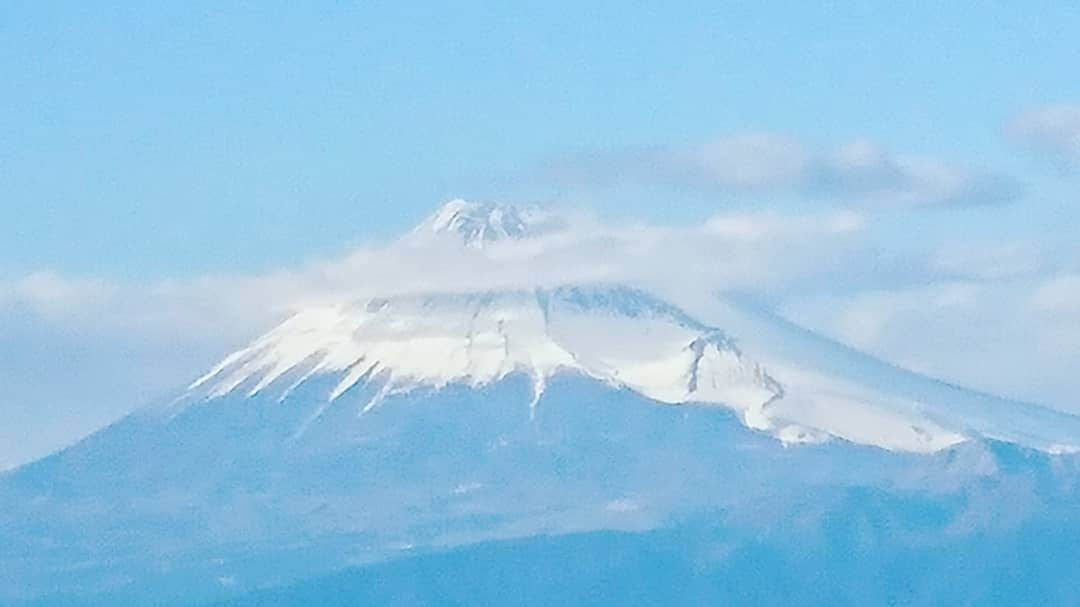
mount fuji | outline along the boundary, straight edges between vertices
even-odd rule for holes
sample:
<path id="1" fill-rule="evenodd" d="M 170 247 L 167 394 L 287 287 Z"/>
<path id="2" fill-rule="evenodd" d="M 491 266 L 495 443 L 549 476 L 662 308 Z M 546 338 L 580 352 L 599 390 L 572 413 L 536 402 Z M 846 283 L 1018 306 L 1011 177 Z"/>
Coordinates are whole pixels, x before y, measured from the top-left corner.
<path id="1" fill-rule="evenodd" d="M 217 601 L 257 604 L 396 603 L 552 604 L 545 596 L 580 603 L 613 579 L 679 579 L 695 589 L 695 601 L 742 600 L 812 604 L 829 596 L 832 604 L 913 603 L 948 595 L 965 604 L 1020 597 L 1058 602 L 1076 597 L 1067 580 L 1080 572 L 1065 546 L 1080 535 L 1079 417 L 972 391 L 901 369 L 795 326 L 747 297 L 721 294 L 691 311 L 647 290 L 623 284 L 573 284 L 430 293 L 396 293 L 307 307 L 225 359 L 172 397 L 146 407 L 61 452 L 0 476 L 0 600 L 18 604 L 194 604 Z M 402 240 L 409 248 L 450 243 L 474 254 L 559 231 L 561 220 L 541 210 L 450 201 Z M 540 585 L 530 597 L 506 594 L 497 578 L 520 579 L 566 556 L 566 551 L 616 558 L 606 581 L 561 574 L 574 583 Z M 1050 563 L 1036 575 L 1016 579 L 979 560 L 979 553 L 1028 554 Z M 462 577 L 424 591 L 413 583 L 433 558 Z M 949 562 L 955 585 L 931 588 L 930 568 Z M 790 593 L 831 575 L 864 582 Z M 637 593 L 620 604 L 672 604 Z M 912 559 L 923 559 L 894 580 L 889 571 Z M 997 594 L 973 598 L 962 593 L 980 584 Z M 644 550 L 667 554 L 650 561 L 626 557 Z"/>

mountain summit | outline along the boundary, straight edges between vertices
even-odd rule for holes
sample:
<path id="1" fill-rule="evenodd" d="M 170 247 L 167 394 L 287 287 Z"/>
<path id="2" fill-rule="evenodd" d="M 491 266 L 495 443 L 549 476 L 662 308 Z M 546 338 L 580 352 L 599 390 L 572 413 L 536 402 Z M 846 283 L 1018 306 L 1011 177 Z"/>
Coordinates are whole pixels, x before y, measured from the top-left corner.
<path id="1" fill-rule="evenodd" d="M 430 239 L 451 238 L 472 249 L 481 249 L 490 244 L 503 241 L 523 239 L 541 234 L 550 230 L 558 224 L 554 217 L 533 205 L 521 207 L 487 202 L 473 202 L 455 198 L 445 203 L 413 230 L 409 238 L 414 241 L 425 242 Z"/>

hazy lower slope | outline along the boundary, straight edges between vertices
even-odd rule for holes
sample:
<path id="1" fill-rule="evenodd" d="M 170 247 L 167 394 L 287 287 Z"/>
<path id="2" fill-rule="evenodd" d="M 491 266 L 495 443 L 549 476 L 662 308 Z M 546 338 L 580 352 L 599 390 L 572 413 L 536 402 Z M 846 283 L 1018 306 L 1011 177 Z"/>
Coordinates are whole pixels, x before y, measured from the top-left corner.
<path id="1" fill-rule="evenodd" d="M 955 511 L 921 498 L 852 493 L 822 521 L 820 530 L 796 529 L 754 537 L 701 520 L 684 523 L 673 529 L 640 533 L 600 532 L 487 543 L 358 568 L 279 589 L 266 590 L 221 603 L 217 607 L 365 606 L 370 605 L 424 606 L 485 605 L 489 607 L 571 605 L 667 606 L 729 605 L 840 606 L 889 605 L 976 605 L 987 607 L 1029 604 L 1070 605 L 1080 600 L 1074 581 L 1080 573 L 1080 563 L 1071 557 L 1072 543 L 1080 534 L 1075 521 L 1042 522 L 995 533 L 950 534 L 947 522 Z"/>
<path id="2" fill-rule="evenodd" d="M 189 410 L 167 422 L 135 417 L 58 456 L 0 480 L 1 585 L 4 600 L 41 597 L 37 604 L 126 605 L 194 604 L 323 575 L 334 570 L 499 539 L 600 530 L 645 531 L 704 517 L 724 541 L 712 546 L 721 565 L 706 569 L 696 582 L 721 591 L 738 585 L 751 597 L 770 597 L 816 575 L 819 559 L 841 559 L 835 573 L 868 575 L 903 562 L 903 555 L 934 555 L 967 545 L 973 559 L 979 546 L 1025 547 L 1050 562 L 1073 563 L 1062 546 L 1080 539 L 1073 516 L 1080 504 L 1076 460 L 994 443 L 968 443 L 935 455 L 900 454 L 838 442 L 785 449 L 768 436 L 749 430 L 723 408 L 665 406 L 582 376 L 556 376 L 529 417 L 532 382 L 521 374 L 481 388 L 459 386 L 393 397 L 358 419 L 354 412 L 371 394 L 349 395 L 298 440 L 289 431 L 309 413 L 272 400 L 228 400 Z M 528 541 L 517 556 L 465 552 L 463 561 L 433 567 L 473 568 L 462 594 L 439 595 L 441 585 L 429 586 L 417 600 L 487 598 L 515 574 L 553 581 L 571 598 L 591 589 L 557 563 L 580 555 L 623 554 L 625 559 L 646 545 L 676 557 L 681 544 L 661 543 L 662 535 L 637 538 L 629 551 L 600 542 L 591 553 L 573 543 L 555 546 L 544 560 L 525 566 L 533 553 Z M 396 602 L 413 572 L 407 567 L 367 587 Z M 607 571 L 663 582 L 635 566 Z M 677 558 L 671 582 L 698 571 Z M 928 569 L 912 572 L 928 585 L 938 573 Z M 595 587 L 608 593 L 616 586 L 610 582 Z"/>

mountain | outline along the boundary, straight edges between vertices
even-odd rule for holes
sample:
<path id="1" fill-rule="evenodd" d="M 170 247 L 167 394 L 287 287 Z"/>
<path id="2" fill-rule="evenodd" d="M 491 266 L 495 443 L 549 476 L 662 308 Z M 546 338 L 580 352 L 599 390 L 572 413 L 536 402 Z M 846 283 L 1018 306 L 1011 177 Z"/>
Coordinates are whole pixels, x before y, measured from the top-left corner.
<path id="1" fill-rule="evenodd" d="M 363 606 L 368 605 L 422 606 L 451 605 L 535 606 L 608 604 L 628 607 L 722 605 L 849 606 L 872 605 L 1074 605 L 1076 563 L 1065 557 L 1078 530 L 1066 520 L 1034 525 L 1020 533 L 999 536 L 977 535 L 951 539 L 946 528 L 935 527 L 936 537 L 908 543 L 896 542 L 893 527 L 913 525 L 930 502 L 918 499 L 892 500 L 885 496 L 849 495 L 816 533 L 797 529 L 755 537 L 703 520 L 686 521 L 670 528 L 637 533 L 602 531 L 489 542 L 396 559 L 225 600 L 217 607 L 283 607 L 301 605 Z M 859 533 L 845 532 L 855 523 Z"/>
<path id="2" fill-rule="evenodd" d="M 767 426 L 764 409 L 782 395 L 782 388 L 720 331 L 697 322 L 674 307 L 643 292 L 621 287 L 569 287 L 552 289 L 379 298 L 357 303 L 303 311 L 249 346 L 232 355 L 193 384 L 175 408 L 237 392 L 251 398 L 264 392 L 279 401 L 287 401 L 293 391 L 330 377 L 334 387 L 318 400 L 327 408 L 350 390 L 379 386 L 361 413 L 380 405 L 388 395 L 460 384 L 477 389 L 516 374 L 524 375 L 531 383 L 530 410 L 540 401 L 548 381 L 560 374 L 580 375 L 614 387 L 624 388 L 663 403 L 693 402 L 723 404 L 737 410 L 750 423 Z M 784 427 L 782 432 L 797 439 L 801 431 Z"/>
<path id="3" fill-rule="evenodd" d="M 503 579 L 552 580 L 534 590 L 583 601 L 592 588 L 614 588 L 552 564 L 571 555 L 621 554 L 629 561 L 601 572 L 699 589 L 701 600 L 765 597 L 770 603 L 812 581 L 832 556 L 831 574 L 872 580 L 910 557 L 941 564 L 949 552 L 974 561 L 982 548 L 1016 552 L 1036 544 L 1041 570 L 1020 581 L 1031 595 L 1060 599 L 1071 591 L 1059 583 L 1080 573 L 1066 548 L 1080 533 L 1075 513 L 1080 503 L 1080 419 L 1044 408 L 973 392 L 905 371 L 794 326 L 746 297 L 722 295 L 690 311 L 647 291 L 623 285 L 578 285 L 375 297 L 307 308 L 233 354 L 168 400 L 146 407 L 64 451 L 0 476 L 0 600 L 20 604 L 196 604 L 221 600 L 274 604 L 325 604 L 322 577 L 337 570 L 355 595 L 402 604 L 528 604 L 499 592 Z M 552 226 L 513 209 L 453 201 L 412 232 L 482 254 L 486 245 L 533 238 Z M 417 582 L 432 561 L 460 575 L 465 591 L 424 593 L 409 583 Z M 839 603 L 900 602 L 898 581 L 887 592 L 867 581 Z M 994 579 L 994 563 L 964 562 L 954 579 Z M 904 568 L 908 585 L 929 584 L 933 569 Z M 648 546 L 669 555 L 651 563 L 628 557 Z M 694 548 L 694 560 L 678 555 L 681 545 Z"/>
<path id="4" fill-rule="evenodd" d="M 1051 452 L 1071 452 L 1080 447 L 1080 418 L 1047 409 L 968 391 L 890 366 L 803 332 L 778 318 L 755 317 L 751 306 L 734 304 L 714 308 L 755 347 L 744 350 L 743 340 L 693 318 L 674 306 L 643 291 L 622 287 L 580 287 L 381 298 L 302 311 L 246 348 L 234 353 L 196 382 L 173 407 L 174 412 L 195 403 L 236 393 L 249 397 L 264 394 L 283 402 L 310 383 L 332 381 L 333 389 L 315 399 L 321 405 L 306 423 L 312 423 L 347 392 L 377 386 L 361 413 L 380 405 L 388 395 L 460 384 L 478 389 L 518 372 L 533 385 L 528 407 L 533 410 L 551 377 L 571 372 L 667 404 L 691 403 L 732 408 L 747 427 L 767 432 L 785 443 L 819 442 L 833 437 L 894 450 L 933 452 L 973 438 L 993 438 Z"/>
<path id="5" fill-rule="evenodd" d="M 444 204 L 412 231 L 405 240 L 410 244 L 422 245 L 439 240 L 459 243 L 470 249 L 481 249 L 494 243 L 517 240 L 540 235 L 560 228 L 564 225 L 558 216 L 545 212 L 535 205 L 522 207 L 485 202 L 478 202 L 455 199 Z"/>

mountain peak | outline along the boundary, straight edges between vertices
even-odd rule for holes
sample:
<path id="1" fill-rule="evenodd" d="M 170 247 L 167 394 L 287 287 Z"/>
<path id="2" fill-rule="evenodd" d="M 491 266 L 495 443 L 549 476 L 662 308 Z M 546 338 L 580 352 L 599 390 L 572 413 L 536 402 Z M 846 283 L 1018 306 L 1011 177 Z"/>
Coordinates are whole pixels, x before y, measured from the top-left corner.
<path id="1" fill-rule="evenodd" d="M 213 399 L 235 393 L 287 401 L 299 387 L 318 377 L 333 379 L 324 396 L 328 403 L 372 384 L 378 389 L 363 410 L 379 405 L 385 396 L 457 384 L 479 387 L 496 383 L 512 374 L 522 374 L 533 380 L 533 407 L 538 402 L 550 377 L 568 372 L 627 389 L 662 403 L 700 402 L 725 405 L 741 413 L 752 427 L 773 427 L 762 415 L 762 407 L 780 394 L 782 388 L 720 331 L 695 321 L 674 306 L 636 289 L 598 285 L 543 289 L 400 296 L 303 311 L 229 358 L 191 385 L 192 397 Z"/>
<path id="2" fill-rule="evenodd" d="M 467 248 L 480 249 L 493 242 L 528 238 L 548 229 L 551 224 L 551 216 L 534 205 L 520 206 L 487 202 L 475 202 L 458 198 L 446 202 L 423 222 L 413 230 L 412 237 L 422 239 L 451 237 L 459 239 Z"/>

